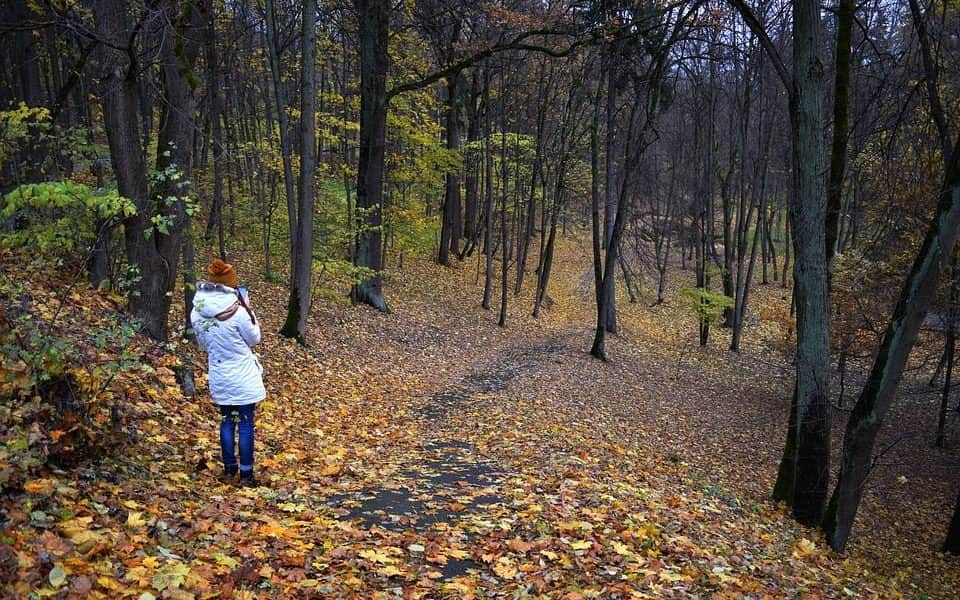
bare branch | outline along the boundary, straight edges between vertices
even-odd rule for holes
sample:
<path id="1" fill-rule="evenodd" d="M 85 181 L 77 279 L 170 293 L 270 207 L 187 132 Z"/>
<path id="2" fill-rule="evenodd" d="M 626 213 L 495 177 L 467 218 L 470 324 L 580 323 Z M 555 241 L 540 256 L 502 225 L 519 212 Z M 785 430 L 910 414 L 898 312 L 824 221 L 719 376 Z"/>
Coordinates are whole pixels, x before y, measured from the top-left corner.
<path id="1" fill-rule="evenodd" d="M 792 78 L 778 50 L 757 17 L 744 0 L 727 0 L 740 14 L 744 21 L 755 35 L 757 36 L 772 62 L 777 73 L 787 90 L 792 89 Z"/>

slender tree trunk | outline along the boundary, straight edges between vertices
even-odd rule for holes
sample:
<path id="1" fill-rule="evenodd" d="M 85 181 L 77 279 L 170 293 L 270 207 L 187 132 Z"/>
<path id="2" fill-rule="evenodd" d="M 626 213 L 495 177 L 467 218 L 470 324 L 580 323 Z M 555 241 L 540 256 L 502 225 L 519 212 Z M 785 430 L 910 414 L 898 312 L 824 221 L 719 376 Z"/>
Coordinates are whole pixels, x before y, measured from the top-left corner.
<path id="1" fill-rule="evenodd" d="M 300 139 L 301 167 L 296 219 L 291 215 L 291 229 L 296 225 L 295 246 L 296 252 L 291 257 L 291 272 L 293 276 L 290 283 L 286 320 L 279 333 L 283 336 L 296 339 L 302 343 L 306 343 L 306 327 L 310 309 L 312 288 L 314 181 L 316 166 L 316 66 L 315 61 L 317 0 L 303 0 L 301 66 L 302 75 Z"/>
<path id="2" fill-rule="evenodd" d="M 287 211 L 289 220 L 289 237 L 290 257 L 295 256 L 297 251 L 296 235 L 299 228 L 296 220 L 297 202 L 294 189 L 294 178 L 292 168 L 292 150 L 289 137 L 289 131 L 286 102 L 283 90 L 280 69 L 279 31 L 277 27 L 274 0 L 265 0 L 265 9 L 267 26 L 266 30 L 268 43 L 268 59 L 271 76 L 275 107 L 278 123 Z M 292 262 L 290 276 L 292 282 L 295 278 Z M 228 187 L 233 179 L 228 177 Z"/>
<path id="3" fill-rule="evenodd" d="M 485 279 L 482 307 L 489 310 L 491 306 L 493 270 L 493 213 L 494 209 L 493 180 L 493 161 L 491 115 L 489 88 L 489 73 L 485 71 L 483 92 L 484 100 L 484 128 L 485 128 L 483 149 L 485 176 L 484 194 L 485 198 L 484 215 L 484 250 L 486 262 Z"/>
<path id="4" fill-rule="evenodd" d="M 552 267 L 559 216 L 562 209 L 562 198 L 564 182 L 566 154 L 564 155 L 558 168 L 550 219 L 550 229 L 538 274 L 538 279 L 533 317 L 539 317 L 541 308 L 545 298 Z"/>
<path id="5" fill-rule="evenodd" d="M 792 235 L 789 219 L 788 218 L 784 225 L 784 258 L 782 266 L 781 279 L 781 287 L 785 289 L 788 287 L 788 279 L 787 275 L 791 263 Z"/>
<path id="6" fill-rule="evenodd" d="M 609 330 L 609 320 L 610 314 L 607 309 L 609 284 L 615 273 L 618 259 L 618 252 L 628 214 L 629 193 L 631 186 L 631 173 L 639 166 L 635 163 L 639 156 L 638 140 L 634 139 L 639 99 L 635 99 L 632 104 L 626 133 L 627 149 L 623 166 L 623 177 L 619 191 L 612 231 L 605 250 L 601 293 L 600 298 L 601 302 L 598 308 L 598 321 L 593 344 L 591 350 L 591 355 L 602 360 L 606 360 L 605 349 L 605 335 Z"/>
<path id="7" fill-rule="evenodd" d="M 833 116 L 833 135 L 831 151 L 829 178 L 827 186 L 826 241 L 828 267 L 828 282 L 832 281 L 833 263 L 837 250 L 839 226 L 840 222 L 849 129 L 848 109 L 851 77 L 851 43 L 855 6 L 855 0 L 840 0 L 837 10 L 836 57 Z"/>
<path id="8" fill-rule="evenodd" d="M 479 224 L 478 213 L 479 197 L 478 190 L 479 168 L 478 153 L 474 146 L 480 138 L 481 132 L 481 124 L 479 112 L 476 106 L 477 85 L 476 74 L 471 79 L 471 85 L 468 115 L 467 138 L 469 150 L 465 157 L 465 233 L 470 251 L 476 246 L 479 236 Z"/>
<path id="9" fill-rule="evenodd" d="M 823 524 L 831 547 L 840 552 L 845 548 L 872 464 L 873 447 L 884 418 L 893 400 L 900 379 L 947 257 L 952 256 L 960 225 L 960 137 L 957 138 L 948 167 L 936 212 L 903 287 L 867 381 L 849 419 L 845 433 L 840 472 Z"/>
<path id="10" fill-rule="evenodd" d="M 507 157 L 506 126 L 506 91 L 504 87 L 503 73 L 501 69 L 500 76 L 500 87 L 499 91 L 500 97 L 501 159 L 501 214 L 500 225 L 501 247 L 501 299 L 498 325 L 506 328 L 508 301 L 508 273 L 511 250 L 509 243 L 507 212 L 508 214 L 507 198 L 508 200 L 507 188 L 509 177 Z"/>
<path id="11" fill-rule="evenodd" d="M 726 176 L 721 176 L 720 185 L 720 192 L 723 216 L 723 238 L 724 242 L 723 259 L 723 268 L 721 276 L 721 283 L 724 295 L 731 298 L 735 296 L 733 274 L 733 265 L 738 244 L 734 241 L 733 203 L 731 187 L 736 158 L 732 157 Z M 726 307 L 723 312 L 723 327 L 733 327 L 733 307 Z M 740 228 L 741 222 L 735 225 Z"/>
<path id="12" fill-rule="evenodd" d="M 603 89 L 602 83 L 598 81 L 590 132 L 591 146 L 591 210 L 593 263 L 595 298 L 597 310 L 597 330 L 591 354 L 597 358 L 605 359 L 604 339 L 602 334 L 604 329 L 604 307 L 602 249 L 602 239 L 600 213 L 600 152 L 599 135 L 600 113 L 600 100 Z"/>
<path id="13" fill-rule="evenodd" d="M 952 380 L 952 375 L 956 342 L 956 337 L 954 317 L 951 313 L 951 321 L 948 327 L 945 344 L 946 363 L 945 378 L 942 390 L 941 400 L 941 404 L 939 409 L 937 431 L 935 445 L 939 448 L 943 448 L 945 441 L 945 433 L 946 417 Z M 953 286 L 954 291 L 952 295 L 956 296 L 956 283 Z M 953 303 L 951 308 L 951 312 L 955 311 Z"/>
<path id="14" fill-rule="evenodd" d="M 205 25 L 204 47 L 206 58 L 207 90 L 209 103 L 208 117 L 210 124 L 213 166 L 213 190 L 211 207 L 205 233 L 205 237 L 208 243 L 212 240 L 216 231 L 219 252 L 221 259 L 226 260 L 223 220 L 223 147 L 224 143 L 221 124 L 224 112 L 221 92 L 220 67 L 216 41 L 216 19 L 214 11 L 209 11 Z"/>
<path id="15" fill-rule="evenodd" d="M 614 133 L 617 129 L 616 119 L 618 88 L 616 81 L 618 68 L 611 53 L 608 58 L 607 71 L 606 136 L 605 144 L 606 160 L 604 216 L 604 247 L 610 257 L 609 247 L 611 243 L 616 216 L 615 212 L 617 195 L 616 184 L 617 173 L 616 166 L 616 139 Z M 611 274 L 607 278 L 605 269 L 603 294 L 604 294 L 603 304 L 604 308 L 603 319 L 606 332 L 617 333 L 616 292 L 615 269 L 611 270 Z"/>

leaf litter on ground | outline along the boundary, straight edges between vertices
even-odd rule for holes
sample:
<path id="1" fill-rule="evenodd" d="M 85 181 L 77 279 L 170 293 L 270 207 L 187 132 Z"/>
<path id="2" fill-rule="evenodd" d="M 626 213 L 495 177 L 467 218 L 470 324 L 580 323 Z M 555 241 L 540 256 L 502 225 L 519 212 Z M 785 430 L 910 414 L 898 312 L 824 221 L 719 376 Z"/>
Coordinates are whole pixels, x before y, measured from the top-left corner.
<path id="1" fill-rule="evenodd" d="M 509 327 L 496 328 L 496 315 L 478 308 L 480 292 L 471 263 L 449 269 L 412 259 L 386 283 L 394 310 L 390 315 L 329 300 L 315 302 L 307 348 L 277 337 L 286 295 L 281 285 L 253 284 L 252 298 L 266 334 L 262 349 L 269 395 L 257 415 L 257 470 L 264 487 L 243 490 L 219 479 L 217 412 L 206 395 L 203 356 L 191 352 L 200 393 L 185 399 L 168 371 L 125 402 L 125 442 L 97 463 L 67 470 L 44 470 L 3 502 L 0 559 L 4 587 L 14 596 L 115 598 L 446 598 L 727 598 L 914 597 L 956 597 L 960 584 L 955 562 L 932 552 L 895 555 L 893 547 L 871 548 L 872 533 L 860 536 L 846 558 L 828 551 L 813 531 L 796 526 L 782 509 L 765 500 L 782 437 L 788 361 L 770 349 L 779 333 L 775 324 L 757 320 L 740 356 L 723 351 L 723 330 L 706 350 L 690 347 L 693 324 L 680 299 L 657 307 L 621 303 L 621 335 L 608 340 L 612 363 L 599 363 L 585 354 L 592 328 L 585 244 L 566 241 L 560 250 L 550 292 L 552 305 L 538 321 L 528 316 L 532 289 L 510 298 Z M 780 289 L 758 291 L 759 302 L 782 302 Z M 257 273 L 256 260 L 241 258 L 240 272 Z"/>

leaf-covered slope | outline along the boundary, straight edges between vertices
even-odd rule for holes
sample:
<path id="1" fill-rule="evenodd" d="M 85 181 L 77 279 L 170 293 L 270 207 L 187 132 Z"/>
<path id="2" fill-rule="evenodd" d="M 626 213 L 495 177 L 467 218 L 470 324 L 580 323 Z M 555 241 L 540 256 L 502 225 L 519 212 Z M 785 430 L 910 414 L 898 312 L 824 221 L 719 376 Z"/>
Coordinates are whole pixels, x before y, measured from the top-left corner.
<path id="1" fill-rule="evenodd" d="M 703 468 L 712 446 L 694 447 L 696 435 L 670 403 L 696 404 L 705 391 L 675 372 L 710 356 L 690 354 L 678 364 L 672 328 L 688 327 L 678 310 L 655 325 L 624 302 L 624 332 L 611 353 L 617 362 L 609 366 L 588 358 L 590 308 L 579 247 L 570 245 L 555 272 L 551 307 L 539 322 L 528 317 L 529 298 L 514 299 L 509 330 L 495 327 L 496 316 L 479 309 L 472 264 L 450 270 L 412 260 L 387 283 L 394 312 L 390 315 L 317 300 L 306 350 L 273 334 L 282 322 L 284 289 L 264 283 L 252 285 L 252 298 L 267 335 L 262 347 L 269 395 L 257 419 L 257 469 L 264 488 L 239 489 L 218 479 L 217 412 L 207 399 L 202 375 L 196 399 L 183 398 L 169 378 L 161 389 L 147 386 L 124 403 L 126 443 L 101 462 L 72 470 L 40 470 L 18 494 L 2 499 L 0 578 L 8 594 L 89 597 L 247 598 L 334 597 L 346 598 L 539 597 L 563 598 L 724 597 L 910 597 L 922 591 L 948 593 L 953 583 L 945 576 L 925 591 L 878 573 L 872 563 L 830 555 L 810 531 L 799 530 L 785 514 L 758 498 L 749 484 L 738 490 Z M 726 471 L 751 472 L 742 449 L 711 457 Z M 661 421 L 634 407 L 662 407 Z M 746 390 L 764 378 L 752 374 L 741 378 Z M 777 446 L 781 430 L 777 423 L 767 443 Z"/>

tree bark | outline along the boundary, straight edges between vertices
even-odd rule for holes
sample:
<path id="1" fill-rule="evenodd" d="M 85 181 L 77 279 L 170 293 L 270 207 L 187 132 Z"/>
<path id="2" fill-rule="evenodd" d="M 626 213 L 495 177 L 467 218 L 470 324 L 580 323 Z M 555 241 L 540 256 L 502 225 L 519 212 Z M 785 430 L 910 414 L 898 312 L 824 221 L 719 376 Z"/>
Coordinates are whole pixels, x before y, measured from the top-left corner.
<path id="1" fill-rule="evenodd" d="M 223 99 L 221 93 L 221 75 L 216 39 L 216 15 L 211 9 L 207 16 L 206 30 L 204 40 L 209 108 L 208 120 L 210 124 L 213 167 L 213 193 L 210 211 L 205 233 L 205 238 L 209 244 L 216 233 L 219 252 L 221 259 L 226 260 L 223 217 L 223 137 L 221 121 L 224 115 Z"/>
<path id="2" fill-rule="evenodd" d="M 616 119 L 618 90 L 617 79 L 618 66 L 613 59 L 614 53 L 611 49 L 607 62 L 607 87 L 605 151 L 606 157 L 604 216 L 604 229 L 603 246 L 607 251 L 607 257 L 611 256 L 609 249 L 613 237 L 616 215 L 617 198 L 616 181 L 617 176 L 616 165 L 616 138 L 614 133 L 617 129 Z M 615 269 L 610 271 L 609 278 L 604 271 L 603 304 L 604 308 L 603 319 L 606 332 L 617 333 Z M 613 256 L 617 255 L 615 249 Z"/>
<path id="3" fill-rule="evenodd" d="M 301 158 L 297 214 L 289 214 L 291 233 L 296 229 L 295 242 L 295 252 L 291 257 L 291 272 L 293 276 L 290 283 L 287 318 L 279 334 L 289 338 L 294 338 L 302 343 L 306 343 L 306 328 L 311 302 L 312 283 L 314 182 L 317 156 L 316 129 L 316 68 L 315 61 L 317 0 L 303 0 L 301 66 L 302 77 L 301 100 L 300 146 Z"/>
<path id="4" fill-rule="evenodd" d="M 793 37 L 794 41 L 793 90 L 791 97 L 791 121 L 793 126 L 795 199 L 790 211 L 795 253 L 794 267 L 797 307 L 797 435 L 796 476 L 793 512 L 796 519 L 803 524 L 816 525 L 822 517 L 829 479 L 830 445 L 829 359 L 829 319 L 825 235 L 825 219 L 826 201 L 821 173 L 823 161 L 822 118 L 824 66 L 821 56 L 821 27 L 819 3 L 814 0 L 794 0 Z"/>
<path id="5" fill-rule="evenodd" d="M 276 111 L 281 149 L 281 158 L 284 177 L 284 186 L 288 216 L 296 214 L 296 198 L 294 186 L 294 177 L 292 169 L 292 152 L 287 114 L 286 99 L 284 95 L 280 70 L 280 59 L 279 32 L 276 20 L 275 8 L 273 0 L 265 0 L 266 34 L 269 48 L 267 53 L 274 97 L 274 107 Z M 289 245 L 291 257 L 296 255 L 296 238 L 297 226 L 295 222 L 291 220 L 289 228 Z M 296 277 L 291 265 L 290 281 Z M 232 179 L 228 178 L 228 186 Z"/>
<path id="6" fill-rule="evenodd" d="M 491 306 L 493 271 L 493 215 L 495 204 L 493 192 L 493 161 L 491 115 L 489 87 L 489 73 L 485 72 L 483 93 L 484 97 L 484 140 L 483 149 L 485 176 L 484 194 L 485 198 L 484 217 L 484 249 L 486 265 L 484 290 L 482 304 L 483 308 L 489 310 Z"/>
<path id="7" fill-rule="evenodd" d="M 837 10 L 836 54 L 833 115 L 833 134 L 831 152 L 829 178 L 827 186 L 826 245 L 828 265 L 828 278 L 832 279 L 834 257 L 836 256 L 841 211 L 849 129 L 848 109 L 851 77 L 851 43 L 855 6 L 855 0 L 840 0 Z"/>
<path id="8" fill-rule="evenodd" d="M 957 500 L 944 545 L 942 547 L 942 552 L 949 553 L 955 556 L 960 555 L 960 494 L 958 494 Z"/>
<path id="9" fill-rule="evenodd" d="M 386 116 L 387 112 L 386 78 L 389 65 L 388 44 L 390 3 L 386 0 L 353 0 L 359 16 L 359 32 L 361 86 L 359 153 L 357 181 L 357 219 L 364 225 L 357 235 L 355 265 L 372 270 L 373 274 L 364 278 L 353 286 L 350 296 L 354 302 L 367 304 L 383 312 L 390 312 L 383 295 L 381 270 L 383 265 L 381 229 L 382 193 L 385 165 Z"/>
<path id="10" fill-rule="evenodd" d="M 848 421 L 845 433 L 840 472 L 824 522 L 829 544 L 837 551 L 845 549 L 871 466 L 873 447 L 884 418 L 892 402 L 907 360 L 914 344 L 946 260 L 952 256 L 960 225 L 960 137 L 957 138 L 948 167 L 936 212 L 902 289 L 868 379 Z"/>
<path id="11" fill-rule="evenodd" d="M 167 322 L 181 249 L 181 232 L 187 217 L 184 199 L 189 189 L 189 169 L 191 164 L 195 106 L 193 66 L 198 53 L 200 36 L 190 31 L 198 29 L 201 12 L 195 5 L 169 1 L 160 7 L 166 12 L 166 28 L 160 50 L 161 66 L 161 85 L 164 101 L 158 140 L 157 170 L 165 175 L 153 190 L 147 189 L 146 160 L 142 149 L 139 127 L 137 64 L 134 45 L 126 23 L 127 5 L 119 0 L 98 0 L 94 7 L 98 34 L 120 48 L 127 48 L 126 54 L 114 48 L 105 49 L 102 95 L 104 122 L 120 193 L 137 204 L 137 213 L 125 220 L 125 241 L 128 263 L 139 270 L 140 281 L 129 297 L 130 311 L 139 320 L 143 332 L 153 339 L 166 340 Z"/>
<path id="12" fill-rule="evenodd" d="M 460 173 L 446 173 L 441 229 L 440 246 L 438 250 L 438 263 L 449 267 L 451 254 L 459 256 L 459 240 L 462 236 L 460 180 Z M 460 151 L 460 124 L 458 100 L 460 92 L 458 84 L 460 79 L 460 75 L 454 75 L 449 78 L 447 86 L 446 129 L 446 146 L 453 154 Z"/>

